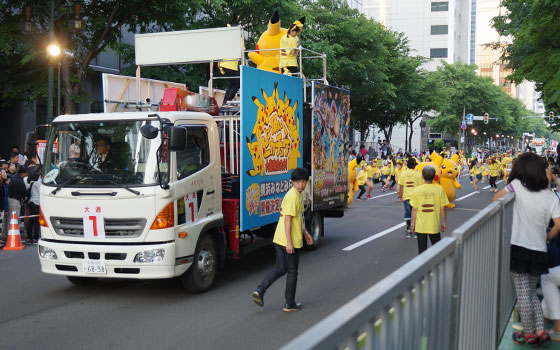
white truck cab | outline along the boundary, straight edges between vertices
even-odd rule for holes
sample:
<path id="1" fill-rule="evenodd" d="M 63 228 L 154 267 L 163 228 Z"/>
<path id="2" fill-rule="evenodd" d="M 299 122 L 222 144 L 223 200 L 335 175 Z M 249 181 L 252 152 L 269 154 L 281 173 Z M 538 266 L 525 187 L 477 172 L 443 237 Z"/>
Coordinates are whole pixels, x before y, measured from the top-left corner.
<path id="1" fill-rule="evenodd" d="M 42 271 L 46 273 L 65 275 L 75 284 L 89 283 L 99 277 L 158 279 L 184 275 L 184 283 L 197 292 L 209 288 L 214 276 L 219 252 L 215 243 L 221 241 L 217 238 L 199 239 L 201 235 L 218 235 L 223 224 L 219 147 L 215 120 L 204 112 L 127 112 L 59 116 L 54 121 L 44 158 L 44 176 L 41 188 L 41 239 L 38 247 Z M 171 129 L 185 131 L 182 136 L 186 149 L 172 151 Z M 79 157 L 74 153 L 70 151 L 72 145 L 79 146 Z M 194 262 L 193 274 L 184 274 Z"/>

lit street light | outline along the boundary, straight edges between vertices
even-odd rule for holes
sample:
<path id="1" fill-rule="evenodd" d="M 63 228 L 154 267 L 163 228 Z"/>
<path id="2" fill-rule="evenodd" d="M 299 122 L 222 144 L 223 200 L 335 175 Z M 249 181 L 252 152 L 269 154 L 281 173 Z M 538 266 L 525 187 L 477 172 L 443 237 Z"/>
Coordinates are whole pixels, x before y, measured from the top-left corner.
<path id="1" fill-rule="evenodd" d="M 50 56 L 53 57 L 57 57 L 60 55 L 61 51 L 61 50 L 58 44 L 56 43 L 52 43 L 47 47 L 47 51 Z"/>
<path id="2" fill-rule="evenodd" d="M 56 43 L 52 43 L 47 47 L 47 51 L 48 53 L 53 59 L 58 57 L 62 53 L 70 57 L 71 57 L 75 56 L 70 52 L 65 50 L 61 50 L 60 46 Z M 61 80 L 60 73 L 61 63 L 59 58 L 57 66 L 58 66 L 57 77 L 57 116 L 60 115 L 60 106 L 61 94 L 60 96 L 61 88 Z"/>
<path id="3" fill-rule="evenodd" d="M 48 66 L 48 73 L 47 77 L 48 82 L 47 91 L 47 124 L 51 123 L 53 118 L 53 91 L 52 87 L 54 80 L 54 70 L 52 64 L 52 59 L 59 57 L 61 53 L 68 54 L 68 52 L 64 50 L 56 43 L 55 28 L 55 22 L 73 13 L 74 17 L 67 23 L 68 27 L 68 31 L 77 34 L 81 33 L 84 29 L 84 25 L 80 15 L 81 5 L 79 4 L 74 5 L 74 11 L 66 11 L 64 7 L 58 7 L 62 3 L 54 0 L 35 0 L 34 6 L 37 10 L 33 13 L 32 6 L 25 6 L 25 21 L 22 26 L 26 32 L 31 33 L 35 31 L 36 27 L 31 17 L 38 16 L 40 22 L 48 23 L 47 30 L 47 36 L 48 40 L 51 44 L 47 47 L 47 54 L 50 58 Z M 60 114 L 60 59 L 58 62 L 58 106 L 57 113 Z"/>

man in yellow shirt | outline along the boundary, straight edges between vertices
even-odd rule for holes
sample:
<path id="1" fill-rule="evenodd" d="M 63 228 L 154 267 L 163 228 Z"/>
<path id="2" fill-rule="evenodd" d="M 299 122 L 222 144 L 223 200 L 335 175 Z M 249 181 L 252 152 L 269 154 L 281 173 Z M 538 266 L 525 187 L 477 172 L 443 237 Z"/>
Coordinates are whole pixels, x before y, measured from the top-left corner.
<path id="1" fill-rule="evenodd" d="M 303 247 L 302 226 L 304 235 L 307 245 L 313 245 L 313 239 L 307 230 L 303 225 L 302 219 L 304 210 L 302 193 L 306 186 L 309 178 L 309 174 L 307 170 L 303 168 L 295 168 L 291 175 L 292 187 L 286 194 L 282 202 L 280 216 L 276 229 L 273 240 L 276 256 L 276 264 L 273 270 L 268 273 L 263 280 L 252 294 L 253 300 L 256 304 L 262 307 L 264 304 L 264 294 L 269 287 L 279 278 L 287 273 L 285 295 L 286 303 L 283 309 L 286 312 L 299 311 L 301 308 L 301 303 L 295 302 L 295 296 L 297 281 L 299 258 L 299 250 Z"/>
<path id="2" fill-rule="evenodd" d="M 422 176 L 424 180 L 424 184 L 419 186 L 414 189 L 411 197 L 410 203 L 412 207 L 412 223 L 411 230 L 416 233 L 418 241 L 418 249 L 420 254 L 427 249 L 427 240 L 429 235 L 432 246 L 441 239 L 441 232 L 446 231 L 446 216 L 445 207 L 449 202 L 443 188 L 439 185 L 432 183 L 435 176 L 435 168 L 431 166 L 425 166 L 422 171 Z M 441 221 L 441 231 L 440 228 L 440 219 Z"/>
<path id="3" fill-rule="evenodd" d="M 419 186 L 423 183 L 422 175 L 418 172 L 413 169 L 417 166 L 416 158 L 409 158 L 407 162 L 407 169 L 402 172 L 399 177 L 398 186 L 398 193 L 399 199 L 403 201 L 404 209 L 404 219 L 406 223 L 406 227 L 405 232 L 407 238 L 416 237 L 416 235 L 411 232 L 411 216 L 412 208 L 410 204 L 410 200 L 414 189 Z"/>

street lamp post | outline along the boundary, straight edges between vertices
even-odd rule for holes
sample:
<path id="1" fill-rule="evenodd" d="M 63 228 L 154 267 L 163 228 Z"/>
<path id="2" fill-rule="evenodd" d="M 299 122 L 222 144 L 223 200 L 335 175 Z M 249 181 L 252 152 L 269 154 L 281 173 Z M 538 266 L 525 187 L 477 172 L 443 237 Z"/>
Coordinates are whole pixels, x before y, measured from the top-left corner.
<path id="1" fill-rule="evenodd" d="M 70 56 L 74 55 L 64 51 L 56 44 L 55 27 L 55 10 L 57 6 L 54 0 L 45 0 L 39 2 L 38 7 L 44 10 L 48 17 L 49 28 L 47 36 L 49 44 L 47 48 L 48 55 L 50 56 L 48 66 L 47 107 L 47 124 L 51 123 L 53 119 L 53 91 L 54 75 L 53 58 L 59 56 L 62 52 Z M 77 3 L 74 7 L 74 18 L 68 22 L 70 32 L 77 34 L 82 32 L 84 26 L 80 16 L 81 5 Z M 28 32 L 32 32 L 34 27 L 31 18 L 31 6 L 26 6 L 25 11 L 26 20 L 24 24 L 24 29 Z M 57 114 L 60 115 L 60 88 L 61 84 L 60 73 L 61 63 L 59 59 L 58 64 L 57 85 L 58 85 L 57 102 Z M 64 15 L 70 14 L 72 12 L 63 12 L 58 14 L 59 18 Z M 48 2 L 48 6 L 44 6 L 44 2 Z"/>
<path id="2" fill-rule="evenodd" d="M 52 61 L 51 63 L 49 59 L 48 72 L 48 78 L 47 101 L 47 124 L 51 124 L 53 117 L 53 86 L 52 88 L 54 77 L 54 73 L 52 65 Z M 49 31 L 48 38 L 50 43 L 54 43 L 55 41 L 54 23 L 55 15 L 55 4 L 53 0 L 49 1 Z"/>

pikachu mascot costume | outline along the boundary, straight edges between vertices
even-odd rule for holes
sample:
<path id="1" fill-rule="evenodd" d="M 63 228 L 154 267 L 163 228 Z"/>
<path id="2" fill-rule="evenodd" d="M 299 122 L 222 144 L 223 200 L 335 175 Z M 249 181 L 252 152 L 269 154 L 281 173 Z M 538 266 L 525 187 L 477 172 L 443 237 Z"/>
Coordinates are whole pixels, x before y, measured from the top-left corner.
<path id="1" fill-rule="evenodd" d="M 280 50 L 268 50 L 270 49 L 279 49 L 282 36 L 286 36 L 287 32 L 287 29 L 281 27 L 278 11 L 275 11 L 271 17 L 268 24 L 267 30 L 263 32 L 258 41 L 256 48 L 257 52 L 250 52 L 248 55 L 252 62 L 256 64 L 258 69 L 260 69 L 280 73 L 279 66 L 280 54 Z M 294 25 L 303 27 L 306 18 L 304 17 L 294 22 Z M 266 50 L 268 51 L 258 51 L 260 50 Z"/>
<path id="2" fill-rule="evenodd" d="M 458 171 L 458 167 L 456 162 L 459 157 L 456 153 L 451 159 L 440 156 L 436 157 L 435 162 L 440 167 L 441 173 L 440 184 L 443 188 L 449 201 L 447 208 L 454 208 L 455 206 L 453 202 L 456 197 L 456 189 L 460 189 L 461 187 L 460 183 L 457 181 Z"/>
<path id="3" fill-rule="evenodd" d="M 352 205 L 353 200 L 354 192 L 359 189 L 358 185 L 357 174 L 356 168 L 361 165 L 363 160 L 361 156 L 357 156 L 357 157 L 349 162 L 348 167 L 348 206 Z"/>

